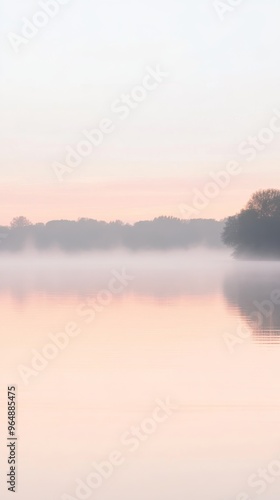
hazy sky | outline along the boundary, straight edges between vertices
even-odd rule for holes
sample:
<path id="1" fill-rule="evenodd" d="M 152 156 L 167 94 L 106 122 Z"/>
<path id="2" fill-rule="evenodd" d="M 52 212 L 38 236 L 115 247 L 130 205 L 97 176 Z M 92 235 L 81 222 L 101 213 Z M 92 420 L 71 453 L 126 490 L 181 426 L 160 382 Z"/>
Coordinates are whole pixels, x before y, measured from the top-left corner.
<path id="1" fill-rule="evenodd" d="M 224 169 L 230 160 L 239 160 L 242 172 L 231 180 L 230 184 L 202 210 L 199 216 L 222 218 L 239 210 L 253 191 L 262 187 L 280 187 L 278 160 L 280 132 L 249 161 L 238 153 L 238 145 L 268 126 L 276 108 L 280 109 L 279 84 L 280 80 L 279 31 L 280 5 L 278 0 L 244 0 L 220 21 L 212 0 L 70 0 L 67 5 L 61 5 L 57 14 L 31 38 L 20 44 L 18 54 L 13 51 L 8 33 L 22 34 L 23 18 L 31 19 L 41 8 L 36 0 L 0 0 L 1 58 L 0 188 L 1 210 L 0 223 L 7 223 L 15 215 L 25 215 L 35 222 L 56 218 L 76 218 L 81 216 L 132 221 L 164 214 L 181 217 L 180 204 L 192 205 L 194 189 L 203 190 L 210 180 L 209 173 Z M 56 162 L 64 163 L 67 145 L 75 148 L 84 137 L 83 130 L 95 129 L 104 118 L 112 119 L 114 129 L 72 173 L 65 175 L 63 183 L 58 181 L 51 166 Z M 124 121 L 110 108 L 113 103 L 142 83 L 148 67 L 155 68 L 159 65 L 169 75 L 134 108 Z"/>

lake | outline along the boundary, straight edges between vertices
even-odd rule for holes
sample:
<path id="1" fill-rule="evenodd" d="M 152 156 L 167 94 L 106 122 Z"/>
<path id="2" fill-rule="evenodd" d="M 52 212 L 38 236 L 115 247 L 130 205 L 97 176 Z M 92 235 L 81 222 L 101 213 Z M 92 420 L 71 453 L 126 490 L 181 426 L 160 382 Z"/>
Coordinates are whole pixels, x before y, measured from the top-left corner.
<path id="1" fill-rule="evenodd" d="M 20 256 L 2 256 L 0 264 L 1 279 L 0 290 L 2 323 L 1 346 L 1 429 L 6 437 L 6 386 L 17 385 L 18 500 L 44 500 L 90 498 L 102 500 L 207 500 L 247 500 L 262 497 L 266 500 L 276 500 L 280 490 L 280 263 L 236 262 L 227 253 L 198 250 L 184 253 L 87 254 L 76 256 L 24 254 Z M 6 442 L 2 439 L 0 465 L 3 472 L 7 470 Z M 1 499 L 10 498 L 2 479 L 0 489 Z"/>

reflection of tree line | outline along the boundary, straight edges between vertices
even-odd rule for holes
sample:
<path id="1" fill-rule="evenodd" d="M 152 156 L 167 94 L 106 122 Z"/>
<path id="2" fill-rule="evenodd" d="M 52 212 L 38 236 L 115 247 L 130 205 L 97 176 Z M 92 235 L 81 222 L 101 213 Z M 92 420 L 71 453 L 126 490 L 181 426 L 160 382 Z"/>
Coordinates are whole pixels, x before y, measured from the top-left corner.
<path id="1" fill-rule="evenodd" d="M 240 314 L 251 328 L 256 339 L 267 339 L 273 337 L 274 340 L 280 342 L 280 265 L 276 265 L 269 264 L 260 268 L 257 263 L 252 270 L 240 270 L 227 276 L 224 283 L 224 294 L 228 302 L 231 307 L 238 310 Z"/>
<path id="2" fill-rule="evenodd" d="M 0 249 L 8 251 L 20 251 L 30 244 L 39 250 L 45 250 L 53 248 L 58 248 L 65 251 L 81 251 L 95 249 L 103 250 L 122 247 L 133 250 L 153 249 L 158 250 L 183 249 L 197 246 L 222 247 L 221 235 L 223 223 L 211 219 L 207 220 L 200 219 L 188 221 L 170 217 L 160 217 L 150 221 L 141 221 L 134 224 L 125 224 L 120 221 L 107 222 L 84 218 L 77 221 L 59 220 L 50 221 L 45 224 L 41 223 L 32 224 L 24 217 L 16 217 L 9 227 L 0 227 L 0 233 L 6 236 L 1 239 Z"/>
<path id="3" fill-rule="evenodd" d="M 43 257 L 42 261 L 34 259 L 27 261 L 25 256 L 17 262 L 13 261 L 9 264 L 4 261 L 0 263 L 0 294 L 8 293 L 19 299 L 24 298 L 33 293 L 44 293 L 56 296 L 63 296 L 90 297 L 102 289 L 109 279 L 111 270 L 125 270 L 134 277 L 127 291 L 128 294 L 132 294 L 139 298 L 144 297 L 167 301 L 196 296 L 205 297 L 218 294 L 222 284 L 222 274 L 213 269 L 199 266 L 199 273 L 197 266 L 183 262 L 184 256 L 176 257 L 176 265 L 172 269 L 168 269 L 168 255 L 159 269 L 156 256 L 145 265 L 145 258 L 137 256 L 129 262 L 126 256 L 118 258 L 113 256 L 107 261 L 99 256 L 95 258 L 66 257 L 58 258 L 54 257 L 47 259 Z"/>

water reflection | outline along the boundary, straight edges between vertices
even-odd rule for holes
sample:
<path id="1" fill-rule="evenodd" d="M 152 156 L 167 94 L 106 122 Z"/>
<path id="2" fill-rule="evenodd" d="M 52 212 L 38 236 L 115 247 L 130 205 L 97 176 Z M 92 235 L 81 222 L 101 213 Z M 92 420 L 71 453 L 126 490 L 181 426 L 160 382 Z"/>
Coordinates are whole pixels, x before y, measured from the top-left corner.
<path id="1" fill-rule="evenodd" d="M 166 299 L 177 298 L 181 296 L 204 296 L 213 295 L 219 292 L 222 286 L 223 270 L 228 264 L 224 254 L 207 252 L 207 259 L 204 254 L 197 251 L 193 254 L 177 252 L 145 254 L 145 253 L 138 254 L 120 253 L 86 254 L 74 257 L 63 255 L 26 255 L 22 257 L 0 259 L 0 295 L 8 293 L 18 300 L 24 300 L 28 295 L 42 293 L 49 295 L 63 296 L 90 297 L 100 290 L 107 286 L 112 274 L 112 270 L 125 270 L 134 277 L 129 286 L 129 292 L 139 296 L 148 296 L 160 299 Z"/>
<path id="2" fill-rule="evenodd" d="M 190 298 L 201 297 L 201 311 L 204 297 L 212 300 L 216 297 L 225 298 L 232 317 L 242 318 L 252 331 L 253 341 L 261 343 L 280 343 L 280 263 L 270 262 L 235 262 L 222 253 L 196 251 L 185 253 L 179 252 L 135 254 L 129 253 L 86 254 L 74 257 L 56 254 L 48 255 L 29 254 L 15 258 L 2 258 L 0 264 L 0 297 L 4 298 L 7 294 L 18 302 L 25 302 L 29 296 L 50 296 L 62 298 L 71 297 L 88 300 L 94 298 L 100 290 L 106 289 L 112 276 L 112 270 L 126 270 L 133 278 L 124 292 L 125 295 L 132 295 L 139 298 L 151 298 L 160 302 L 176 300 L 181 298 L 186 299 L 185 304 L 186 310 L 193 306 Z"/>
<path id="3" fill-rule="evenodd" d="M 177 254 L 84 256 L 75 260 L 63 257 L 10 259 L 0 261 L 0 297 L 3 331 L 0 341 L 1 388 L 16 382 L 20 398 L 20 436 L 19 461 L 21 469 L 20 500 L 62 498 L 63 493 L 72 491 L 75 478 L 84 478 L 91 469 L 91 464 L 104 461 L 111 450 L 119 449 L 120 435 L 150 415 L 157 397 L 169 397 L 180 406 L 178 412 L 133 455 L 125 455 L 126 463 L 97 493 L 100 500 L 151 498 L 164 500 L 184 497 L 199 500 L 234 499 L 244 488 L 244 480 L 262 465 L 279 456 L 279 418 L 280 368 L 278 347 L 260 349 L 250 342 L 244 343 L 234 356 L 230 354 L 223 340 L 223 333 L 233 331 L 241 315 L 249 321 L 253 301 L 266 299 L 273 289 L 280 288 L 280 268 L 274 267 L 260 272 L 254 267 L 251 272 L 232 261 L 196 252 L 196 256 Z M 93 304 L 91 298 L 107 286 L 112 270 L 123 268 L 136 276 L 123 293 L 113 298 L 109 305 L 98 310 L 92 322 L 86 323 L 87 318 L 78 314 L 81 303 Z M 61 335 L 69 321 L 77 323 L 81 331 L 37 374 L 31 376 L 29 385 L 25 385 L 19 374 L 18 366 L 31 367 L 35 353 L 42 354 L 52 335 Z M 268 329 L 275 340 L 278 315 L 274 310 L 269 330 L 267 317 L 264 326 L 266 342 Z M 274 500 L 278 493 L 270 487 L 265 500 Z"/>
<path id="4" fill-rule="evenodd" d="M 260 343 L 280 343 L 280 264 L 268 262 L 266 263 L 240 263 L 235 265 L 233 270 L 225 276 L 224 285 L 223 289 L 225 297 L 232 310 L 237 311 L 251 329 L 254 341 Z"/>

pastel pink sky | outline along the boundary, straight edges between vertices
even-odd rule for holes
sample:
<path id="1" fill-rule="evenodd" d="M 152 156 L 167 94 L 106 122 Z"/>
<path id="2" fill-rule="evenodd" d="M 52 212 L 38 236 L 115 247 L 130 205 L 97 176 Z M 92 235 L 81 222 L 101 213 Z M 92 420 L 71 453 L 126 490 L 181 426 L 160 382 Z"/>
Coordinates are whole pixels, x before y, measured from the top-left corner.
<path id="1" fill-rule="evenodd" d="M 273 138 L 250 162 L 238 152 L 239 145 L 269 126 L 276 107 L 280 109 L 279 86 L 280 76 L 279 53 L 280 34 L 279 27 L 280 5 L 278 0 L 269 0 L 269 8 L 263 0 L 242 3 L 221 22 L 211 1 L 188 2 L 182 0 L 119 0 L 71 2 L 61 8 L 61 12 L 15 53 L 8 37 L 9 33 L 21 33 L 23 16 L 31 20 L 39 5 L 32 0 L 0 1 L 3 32 L 7 34 L 0 49 L 2 71 L 0 78 L 1 105 L 0 138 L 0 224 L 7 224 L 15 216 L 24 215 L 34 222 L 60 218 L 75 219 L 82 217 L 130 222 L 165 215 L 181 217 L 180 204 L 192 205 L 195 189 L 203 190 L 210 180 L 210 174 L 225 168 L 228 161 L 237 160 L 242 166 L 242 173 L 236 177 L 195 217 L 222 219 L 240 210 L 254 191 L 261 188 L 280 187 L 278 166 L 280 133 L 275 132 Z M 115 128 L 64 182 L 58 183 L 52 168 L 55 162 L 65 163 L 66 147 L 76 148 L 85 130 L 93 130 L 105 117 L 112 120 Z M 135 104 L 124 121 L 111 105 L 141 86 L 149 68 L 159 68 L 167 75 L 153 91 L 149 91 L 142 102 Z"/>
<path id="2" fill-rule="evenodd" d="M 86 217 L 109 221 L 118 219 L 132 223 L 138 220 L 151 219 L 160 215 L 167 215 L 181 218 L 185 218 L 186 212 L 182 212 L 181 206 L 197 207 L 195 190 L 203 193 L 207 185 L 212 180 L 202 178 L 196 183 L 185 178 L 179 179 L 170 178 L 166 179 L 117 180 L 108 181 L 104 180 L 88 183 L 49 184 L 41 184 L 31 185 L 22 183 L 18 185 L 6 182 L 0 185 L 0 194 L 2 209 L 0 224 L 9 224 L 14 216 L 23 215 L 33 222 L 46 222 L 52 219 L 68 219 L 75 220 L 81 217 Z M 244 206 L 254 190 L 270 186 L 269 181 L 243 173 L 243 179 L 232 179 L 231 184 L 225 189 L 220 191 L 216 198 L 209 200 L 202 208 L 190 215 L 190 218 L 215 218 L 219 220 L 237 212 Z"/>

